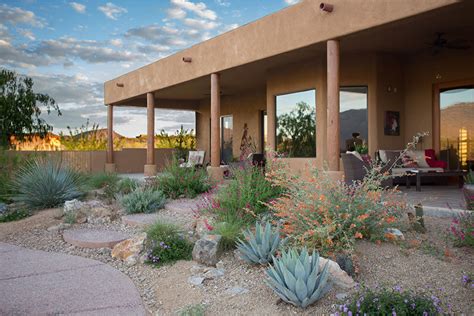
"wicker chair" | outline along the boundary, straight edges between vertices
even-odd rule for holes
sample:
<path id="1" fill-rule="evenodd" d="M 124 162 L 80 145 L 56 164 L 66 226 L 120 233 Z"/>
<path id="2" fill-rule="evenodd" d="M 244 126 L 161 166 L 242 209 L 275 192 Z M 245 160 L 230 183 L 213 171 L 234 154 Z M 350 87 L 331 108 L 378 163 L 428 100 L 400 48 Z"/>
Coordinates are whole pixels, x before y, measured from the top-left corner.
<path id="1" fill-rule="evenodd" d="M 367 174 L 367 170 L 371 168 L 370 164 L 364 161 L 362 161 L 355 156 L 351 154 L 346 154 L 341 154 L 344 171 L 345 179 L 346 184 L 351 185 L 355 181 L 362 181 Z M 392 178 L 385 180 L 381 183 L 384 187 L 388 187 L 393 185 Z M 380 171 L 385 173 L 385 170 Z"/>

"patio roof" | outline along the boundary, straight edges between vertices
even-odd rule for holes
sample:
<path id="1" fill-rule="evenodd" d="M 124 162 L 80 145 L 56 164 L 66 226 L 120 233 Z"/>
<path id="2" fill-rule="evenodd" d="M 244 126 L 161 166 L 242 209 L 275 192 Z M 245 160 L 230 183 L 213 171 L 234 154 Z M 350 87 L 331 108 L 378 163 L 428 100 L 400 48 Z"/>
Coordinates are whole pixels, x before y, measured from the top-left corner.
<path id="1" fill-rule="evenodd" d="M 379 1 L 375 4 L 367 1 L 350 1 L 334 0 L 330 2 L 336 7 L 333 13 L 319 12 L 319 2 L 308 0 L 249 24 L 119 77 L 105 83 L 105 104 L 142 106 L 146 106 L 146 92 L 154 92 L 156 99 L 164 100 L 187 100 L 194 104 L 199 100 L 208 98 L 210 90 L 209 74 L 216 72 L 221 72 L 222 94 L 227 95 L 237 94 L 243 90 L 264 88 L 266 84 L 266 74 L 268 70 L 284 65 L 317 58 L 325 60 L 326 40 L 334 38 L 341 38 L 341 59 L 344 60 L 344 54 L 375 52 L 385 52 L 397 54 L 415 54 L 427 47 L 427 43 L 432 42 L 436 32 L 451 33 L 469 40 L 474 40 L 474 32 L 471 20 L 474 9 L 474 2 L 452 0 L 422 1 Z M 183 63 L 182 57 L 192 57 L 192 63 Z"/>

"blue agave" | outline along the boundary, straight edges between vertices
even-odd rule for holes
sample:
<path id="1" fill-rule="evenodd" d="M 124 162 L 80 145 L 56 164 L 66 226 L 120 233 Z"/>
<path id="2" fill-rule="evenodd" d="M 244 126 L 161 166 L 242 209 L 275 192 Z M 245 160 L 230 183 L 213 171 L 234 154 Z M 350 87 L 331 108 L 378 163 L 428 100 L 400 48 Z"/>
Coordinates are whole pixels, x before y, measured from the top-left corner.
<path id="1" fill-rule="evenodd" d="M 328 261 L 320 272 L 319 265 L 319 254 L 313 250 L 311 257 L 309 256 L 308 252 L 305 248 L 299 253 L 296 249 L 291 249 L 286 252 L 283 252 L 281 258 L 273 258 L 273 264 L 266 272 L 268 279 L 266 283 L 284 301 L 299 307 L 305 308 L 320 299 L 326 292 L 325 290 L 329 274 L 328 271 Z"/>
<path id="2" fill-rule="evenodd" d="M 240 253 L 242 259 L 250 263 L 257 264 L 265 264 L 272 261 L 273 256 L 279 247 L 282 241 L 280 237 L 279 228 L 273 229 L 270 223 L 266 221 L 264 229 L 263 225 L 257 222 L 256 224 L 255 235 L 248 229 L 242 233 L 244 234 L 245 240 L 237 239 L 237 247 Z"/>

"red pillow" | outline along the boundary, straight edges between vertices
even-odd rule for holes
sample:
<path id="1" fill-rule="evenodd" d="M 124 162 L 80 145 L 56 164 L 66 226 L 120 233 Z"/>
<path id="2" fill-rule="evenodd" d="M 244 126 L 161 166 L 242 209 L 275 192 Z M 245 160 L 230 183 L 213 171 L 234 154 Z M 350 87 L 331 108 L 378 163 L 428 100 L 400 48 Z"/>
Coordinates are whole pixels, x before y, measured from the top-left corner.
<path id="1" fill-rule="evenodd" d="M 429 166 L 433 168 L 440 168 L 447 169 L 447 162 L 437 160 L 436 157 L 434 149 L 426 149 L 425 152 L 426 160 Z"/>

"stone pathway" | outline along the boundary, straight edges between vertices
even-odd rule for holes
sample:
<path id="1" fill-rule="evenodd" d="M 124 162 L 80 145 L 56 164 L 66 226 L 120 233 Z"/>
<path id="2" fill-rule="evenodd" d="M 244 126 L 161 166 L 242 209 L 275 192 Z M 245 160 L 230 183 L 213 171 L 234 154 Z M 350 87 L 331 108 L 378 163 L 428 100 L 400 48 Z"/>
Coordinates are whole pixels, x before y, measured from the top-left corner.
<path id="1" fill-rule="evenodd" d="M 73 229 L 64 231 L 63 236 L 63 240 L 75 246 L 86 248 L 113 248 L 117 244 L 122 241 L 129 238 L 131 236 L 122 232 L 106 230 L 79 229 L 78 229 Z"/>
<path id="2" fill-rule="evenodd" d="M 27 249 L 0 242 L 0 315 L 50 315 L 54 314 L 77 315 L 146 315 L 140 295 L 129 278 L 117 270 L 106 264 L 93 260 L 75 256 Z"/>

